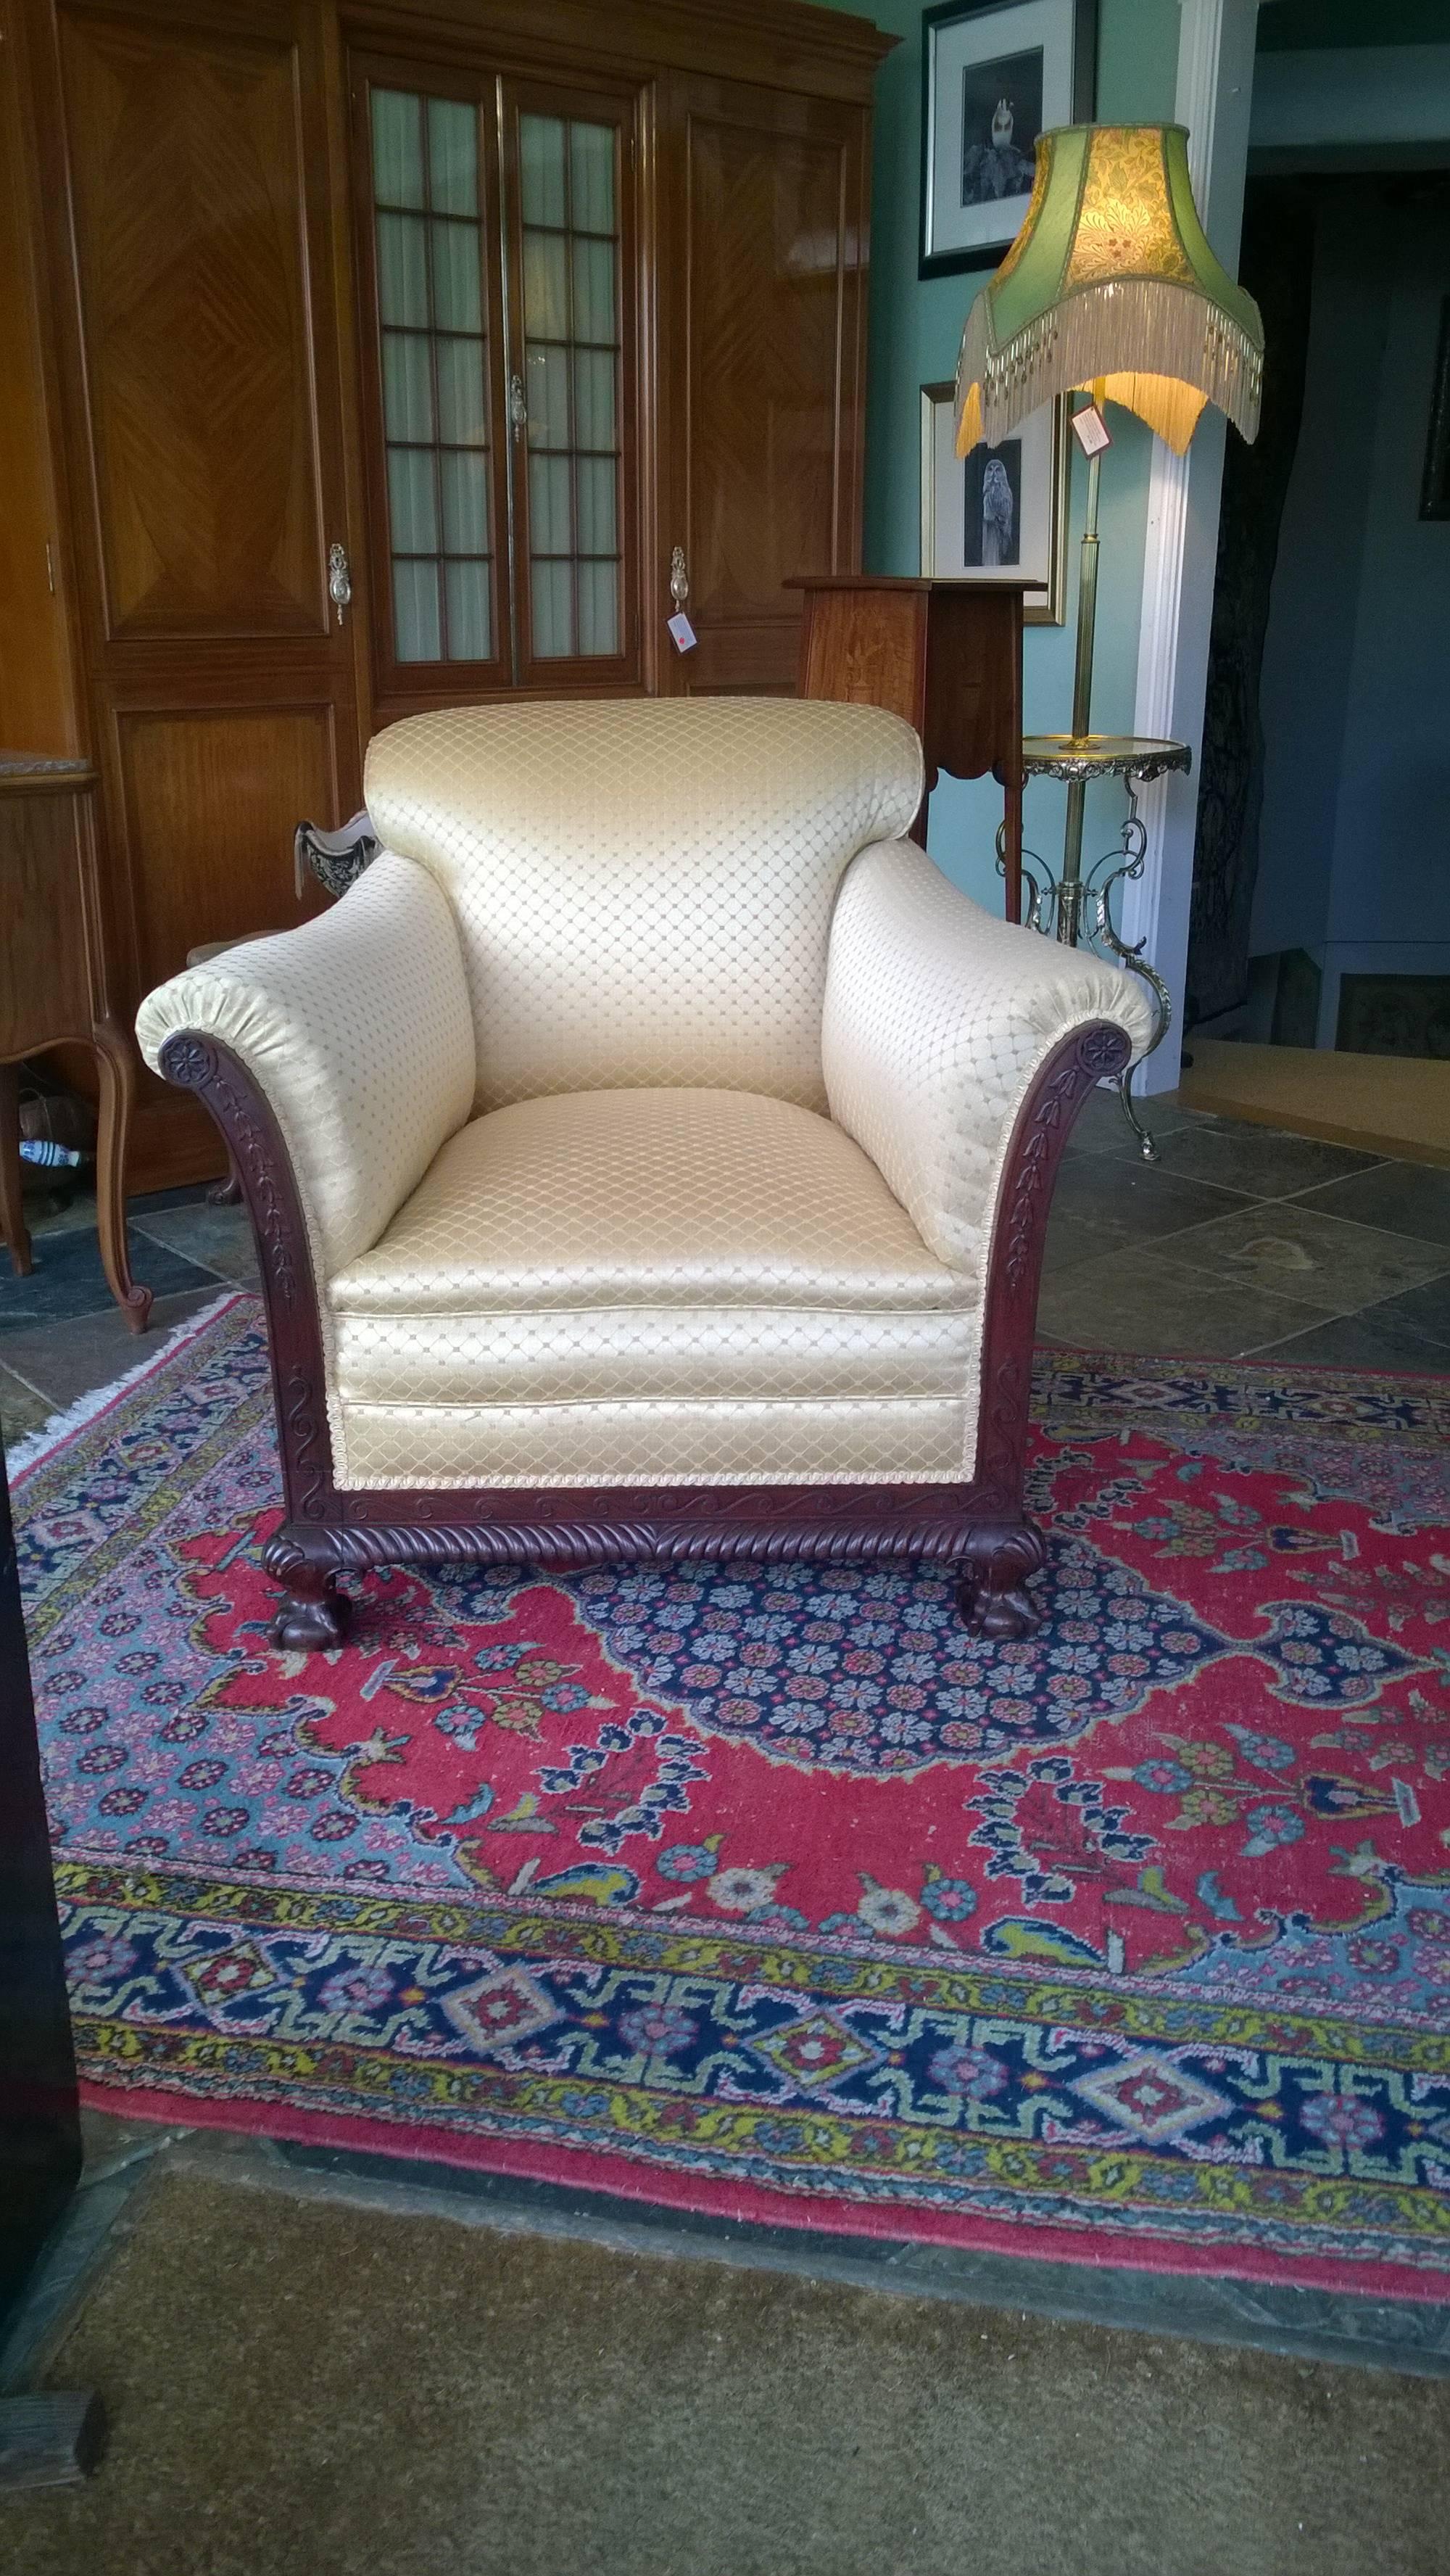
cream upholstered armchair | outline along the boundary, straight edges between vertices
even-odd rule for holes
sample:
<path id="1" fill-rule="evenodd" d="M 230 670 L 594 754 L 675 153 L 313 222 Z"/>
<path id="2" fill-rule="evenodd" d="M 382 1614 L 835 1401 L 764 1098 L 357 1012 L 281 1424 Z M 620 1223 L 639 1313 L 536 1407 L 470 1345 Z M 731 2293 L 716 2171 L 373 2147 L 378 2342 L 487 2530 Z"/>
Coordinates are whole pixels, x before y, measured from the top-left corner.
<path id="1" fill-rule="evenodd" d="M 496 706 L 416 716 L 371 744 L 365 792 L 382 853 L 332 910 L 293 931 L 231 950 L 152 993 L 137 1023 L 149 1063 L 205 1100 L 231 1149 L 255 1225 L 269 1324 L 287 1514 L 266 1558 L 284 1593 L 273 1635 L 289 1647 L 336 1643 L 349 1609 L 337 1575 L 401 1558 L 581 1565 L 635 1559 L 928 1557 L 956 1570 L 967 1624 L 995 1636 L 1036 1623 L 1026 1585 L 1044 1553 L 1021 1499 L 1031 1346 L 1043 1235 L 1055 1167 L 1080 1098 L 1148 1038 L 1150 1017 L 1132 978 L 990 916 L 951 886 L 907 835 L 922 799 L 922 751 L 907 725 L 876 708 L 832 703 L 699 699 Z"/>

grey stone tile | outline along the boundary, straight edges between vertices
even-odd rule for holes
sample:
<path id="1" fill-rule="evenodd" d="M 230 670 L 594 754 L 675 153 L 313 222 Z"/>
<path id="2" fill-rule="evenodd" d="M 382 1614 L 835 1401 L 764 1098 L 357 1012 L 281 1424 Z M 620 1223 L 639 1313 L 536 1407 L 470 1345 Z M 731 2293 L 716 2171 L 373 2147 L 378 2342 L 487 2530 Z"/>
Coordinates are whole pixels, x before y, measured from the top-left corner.
<path id="1" fill-rule="evenodd" d="M 0 1364 L 0 1436 L 7 1451 L 15 1447 L 32 1432 L 42 1427 L 55 1409 L 54 1405 L 9 1369 Z"/>
<path id="2" fill-rule="evenodd" d="M 1141 1151 L 1124 1118 L 1117 1093 L 1099 1089 L 1092 1092 L 1083 1105 L 1073 1129 L 1068 1150 L 1073 1153 L 1098 1153 L 1130 1161 L 1141 1160 Z M 1167 1097 L 1142 1100 L 1135 1097 L 1135 1111 L 1156 1141 L 1172 1133 L 1222 1123 L 1208 1114 L 1189 1110 Z"/>
<path id="3" fill-rule="evenodd" d="M 1176 1130 L 1161 1140 L 1160 1159 L 1163 1170 L 1237 1190 L 1253 1197 L 1272 1199 L 1373 1170 L 1378 1157 L 1318 1140 L 1282 1134 L 1271 1129 L 1228 1123 L 1213 1128 Z M 1368 1216 L 1367 1222 L 1389 1224 L 1389 1217 Z M 1360 1209 L 1348 1208 L 1338 1212 L 1358 1217 Z"/>
<path id="4" fill-rule="evenodd" d="M 1083 1221 L 1122 1243 L 1148 1240 L 1187 1229 L 1253 1205 L 1244 1194 L 1177 1176 L 1141 1162 L 1101 1153 L 1064 1158 L 1051 1199 L 1054 1219 Z"/>
<path id="5" fill-rule="evenodd" d="M 34 1244 L 34 1270 L 23 1278 L 0 1268 L 0 1334 L 5 1344 L 51 1322 L 86 1315 L 112 1305 L 111 1291 L 103 1269 L 97 1237 L 90 1228 L 65 1228 L 41 1236 Z M 215 1274 L 155 1240 L 144 1238 L 133 1224 L 127 1231 L 133 1279 L 151 1288 L 157 1296 L 178 1294 L 213 1282 Z"/>
<path id="6" fill-rule="evenodd" d="M 1044 1282 L 1037 1321 L 1042 1337 L 1082 1348 L 1170 1356 L 1233 1358 L 1262 1343 L 1277 1321 L 1282 1336 L 1328 1321 L 1330 1309 L 1290 1297 L 1267 1294 L 1255 1283 L 1221 1285 L 1207 1266 L 1200 1274 L 1169 1266 L 1163 1248 L 1120 1247 L 1108 1255 L 1054 1275 Z"/>
<path id="7" fill-rule="evenodd" d="M 4 1340 L 5 1363 L 47 1401 L 49 1413 L 118 1378 L 156 1353 L 170 1328 L 225 1294 L 226 1283 L 214 1279 L 204 1289 L 158 1298 L 152 1308 L 149 1330 L 140 1336 L 129 1329 L 114 1306 L 81 1317 L 8 1334 Z"/>
<path id="8" fill-rule="evenodd" d="M 266 2151 L 271 2168 L 257 2177 L 276 2183 L 280 2172 L 339 2198 L 403 2214 L 432 2206 L 483 2226 L 566 2236 L 637 2252 L 654 2252 L 847 2281 L 857 2286 L 1227 2344 L 1388 2368 L 1429 2376 L 1450 2376 L 1450 2308 L 1437 2303 L 1040 2258 L 893 2239 L 829 2234 L 687 2211 L 556 2185 L 383 2155 L 278 2142 Z M 182 2153 L 198 2165 L 214 2156 L 223 2133 L 194 2131 Z"/>
<path id="9" fill-rule="evenodd" d="M 1247 1207 L 1174 1236 L 1160 1247 L 1162 1261 L 1187 1276 L 1256 1294 L 1266 1293 L 1320 1309 L 1321 1316 L 1342 1315 L 1413 1287 L 1450 1268 L 1447 1248 L 1320 1214 L 1292 1199 Z"/>
<path id="10" fill-rule="evenodd" d="M 1059 1214 L 1054 1210 L 1049 1222 L 1044 1258 L 1044 1277 L 1052 1276 L 1113 1251 L 1120 1238 L 1109 1229 L 1068 1214 Z"/>
<path id="11" fill-rule="evenodd" d="M 136 1221 L 135 1232 L 239 1285 L 254 1287 L 260 1283 L 250 1220 L 242 1207 L 212 1207 L 203 1201 L 142 1214 Z"/>
<path id="12" fill-rule="evenodd" d="M 1450 1269 L 1385 1303 L 1398 1320 L 1435 1341 L 1450 1345 Z M 1377 1310 L 1384 1314 L 1386 1306 Z"/>
<path id="13" fill-rule="evenodd" d="M 1300 1203 L 1321 1213 L 1384 1229 L 1405 1236 L 1450 1246 L 1450 1171 L 1398 1161 L 1382 1161 L 1368 1171 L 1302 1193 Z"/>
<path id="14" fill-rule="evenodd" d="M 1450 1341 L 1436 1340 L 1416 1327 L 1399 1310 L 1402 1301 L 1391 1299 L 1261 1346 L 1264 1358 L 1347 1368 L 1434 1374 L 1450 1372 Z"/>

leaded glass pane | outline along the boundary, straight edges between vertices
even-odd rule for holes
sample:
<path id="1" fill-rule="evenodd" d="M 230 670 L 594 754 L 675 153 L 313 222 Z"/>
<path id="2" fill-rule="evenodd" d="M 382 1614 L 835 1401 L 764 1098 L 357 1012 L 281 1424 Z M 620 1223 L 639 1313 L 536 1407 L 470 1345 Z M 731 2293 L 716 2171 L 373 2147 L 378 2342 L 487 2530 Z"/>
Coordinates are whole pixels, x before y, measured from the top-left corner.
<path id="1" fill-rule="evenodd" d="M 438 549 L 438 526 L 434 457 L 428 448 L 391 448 L 387 456 L 391 538 L 394 549 L 403 554 L 430 554 Z"/>
<path id="2" fill-rule="evenodd" d="M 479 208 L 477 112 L 471 103 L 432 99 L 428 101 L 429 170 L 431 203 L 434 211 L 459 216 L 476 216 Z"/>
<path id="3" fill-rule="evenodd" d="M 448 638 L 447 658 L 452 661 L 485 660 L 491 657 L 489 589 L 489 565 L 483 561 L 449 561 L 444 564 Z"/>
<path id="4" fill-rule="evenodd" d="M 425 260 L 425 223 L 421 216 L 380 212 L 377 218 L 377 257 L 379 312 L 382 323 L 427 329 L 429 319 L 428 287 Z"/>
<path id="5" fill-rule="evenodd" d="M 403 93 L 374 89 L 371 95 L 374 195 L 379 206 L 423 207 L 424 191 L 420 98 Z"/>
<path id="6" fill-rule="evenodd" d="M 484 384 L 484 343 L 482 339 L 439 337 L 434 344 L 434 359 L 436 367 L 440 440 L 447 445 L 482 447 L 487 444 L 488 418 Z"/>
<path id="7" fill-rule="evenodd" d="M 519 120 L 520 179 L 523 223 L 527 226 L 540 225 L 562 228 L 566 221 L 565 172 L 565 125 L 562 120 L 524 113 Z"/>
<path id="8" fill-rule="evenodd" d="M 385 331 L 382 336 L 382 363 L 386 436 L 389 440 L 431 442 L 434 435 L 433 385 L 426 337 Z"/>
<path id="9" fill-rule="evenodd" d="M 578 652 L 584 656 L 613 655 L 620 651 L 618 605 L 618 563 L 611 561 L 580 561 L 577 573 L 577 588 L 579 631 Z"/>
<path id="10" fill-rule="evenodd" d="M 489 545 L 485 459 L 480 454 L 444 451 L 440 457 L 444 549 L 450 553 L 483 554 Z"/>
<path id="11" fill-rule="evenodd" d="M 535 454 L 530 457 L 530 507 L 532 548 L 537 555 L 567 555 L 572 551 L 571 464 L 569 457 Z"/>
<path id="12" fill-rule="evenodd" d="M 566 340 L 570 335 L 568 275 L 565 238 L 559 234 L 525 231 L 523 250 L 525 332 L 531 339 Z"/>
<path id="13" fill-rule="evenodd" d="M 572 655 L 574 650 L 572 608 L 573 585 L 572 568 L 568 562 L 535 559 L 532 568 L 533 649 L 538 658 L 559 658 Z"/>
<path id="14" fill-rule="evenodd" d="M 575 463 L 576 500 L 579 549 L 584 555 L 613 555 L 617 552 L 616 463 L 612 457 L 579 456 Z"/>
<path id="15" fill-rule="evenodd" d="M 478 333 L 481 329 L 480 229 L 477 223 L 450 219 L 434 221 L 430 227 L 431 241 L 434 327 L 439 330 Z"/>
<path id="16" fill-rule="evenodd" d="M 580 449 L 611 452 L 616 448 L 615 384 L 617 359 L 614 352 L 587 350 L 574 355 L 575 437 Z"/>
<path id="17" fill-rule="evenodd" d="M 394 557 L 393 569 L 396 650 L 398 661 L 411 663 L 441 660 L 442 646 L 438 566 L 435 561 Z"/>
<path id="18" fill-rule="evenodd" d="M 614 190 L 615 132 L 612 127 L 574 122 L 570 129 L 570 175 L 573 226 L 578 230 L 612 235 L 616 231 Z"/>
<path id="19" fill-rule="evenodd" d="M 587 237 L 575 239 L 572 245 L 574 274 L 573 337 L 578 342 L 612 345 L 615 339 L 614 247 L 612 242 Z"/>

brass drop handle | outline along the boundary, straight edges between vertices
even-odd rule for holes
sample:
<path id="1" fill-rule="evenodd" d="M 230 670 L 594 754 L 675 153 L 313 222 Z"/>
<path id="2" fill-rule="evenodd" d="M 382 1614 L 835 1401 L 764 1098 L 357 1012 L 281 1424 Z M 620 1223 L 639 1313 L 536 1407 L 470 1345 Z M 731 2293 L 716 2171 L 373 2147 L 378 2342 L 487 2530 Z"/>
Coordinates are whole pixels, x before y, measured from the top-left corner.
<path id="1" fill-rule="evenodd" d="M 335 542 L 330 546 L 328 560 L 328 593 L 336 611 L 336 622 L 339 628 L 344 624 L 346 610 L 352 598 L 352 589 L 348 556 L 342 544 Z"/>
<path id="2" fill-rule="evenodd" d="M 677 611 L 683 610 L 689 594 L 689 583 L 684 549 L 677 545 L 672 549 L 669 586 L 671 598 Z"/>

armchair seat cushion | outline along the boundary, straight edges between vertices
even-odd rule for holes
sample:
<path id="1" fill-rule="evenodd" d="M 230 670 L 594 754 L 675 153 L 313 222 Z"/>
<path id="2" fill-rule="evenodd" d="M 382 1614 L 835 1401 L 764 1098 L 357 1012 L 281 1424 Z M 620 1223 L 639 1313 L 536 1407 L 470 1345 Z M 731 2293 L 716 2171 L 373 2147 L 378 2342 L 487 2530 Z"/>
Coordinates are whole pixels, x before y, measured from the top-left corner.
<path id="1" fill-rule="evenodd" d="M 825 1116 L 774 1097 L 711 1089 L 633 1089 L 547 1096 L 486 1113 L 451 1138 L 374 1248 L 335 1274 L 328 1291 L 345 1484 L 780 1482 L 962 1475 L 979 1329 L 974 1284 L 932 1255 L 864 1152 Z"/>

